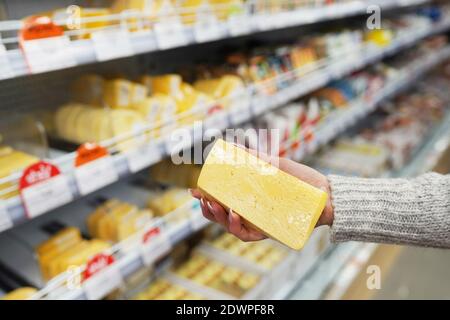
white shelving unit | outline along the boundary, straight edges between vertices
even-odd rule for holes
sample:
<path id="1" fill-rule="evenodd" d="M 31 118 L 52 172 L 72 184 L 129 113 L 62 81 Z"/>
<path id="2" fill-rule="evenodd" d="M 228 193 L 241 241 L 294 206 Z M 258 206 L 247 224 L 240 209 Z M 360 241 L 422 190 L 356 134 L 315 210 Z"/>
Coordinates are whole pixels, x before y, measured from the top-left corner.
<path id="1" fill-rule="evenodd" d="M 181 24 L 179 28 L 169 30 L 165 27 L 157 27 L 150 30 L 131 32 L 124 28 L 122 22 L 131 19 L 143 19 L 142 14 L 132 12 L 122 15 L 112 15 L 105 18 L 115 22 L 116 24 L 97 31 L 99 36 L 92 39 L 75 40 L 59 45 L 55 45 L 55 50 L 60 50 L 71 57 L 70 62 L 66 60 L 39 61 L 40 67 L 34 70 L 29 69 L 27 59 L 20 49 L 12 49 L 4 52 L 0 51 L 0 57 L 10 65 L 8 72 L 0 73 L 0 79 L 7 79 L 31 74 L 64 69 L 70 67 L 120 58 L 162 50 L 177 48 L 205 42 L 222 40 L 233 37 L 247 35 L 296 26 L 306 25 L 358 15 L 367 14 L 368 8 L 374 5 L 384 10 L 407 7 L 426 3 L 430 0 L 352 0 L 320 7 L 307 7 L 296 10 L 284 12 L 250 14 L 248 9 L 244 13 L 232 17 L 226 21 L 218 21 L 213 25 L 194 27 Z M 0 22 L 0 41 L 2 33 L 15 33 L 16 35 L 8 38 L 4 37 L 0 44 L 8 45 L 17 44 L 19 40 L 17 34 L 23 27 L 23 21 L 14 20 Z M 113 30 L 114 35 L 103 32 L 106 30 Z M 104 42 L 117 43 L 122 45 L 109 45 Z M 164 21 L 165 17 L 160 17 L 160 22 Z M 74 31 L 67 31 L 67 36 Z M 64 24 L 65 20 L 58 23 Z"/>
<path id="2" fill-rule="evenodd" d="M 443 32 L 450 27 L 450 21 L 444 21 L 423 30 L 415 30 L 397 39 L 390 45 L 384 48 L 368 46 L 350 54 L 326 62 L 323 66 L 308 73 L 290 86 L 285 88 L 270 96 L 259 95 L 251 87 L 245 94 L 250 105 L 240 105 L 233 108 L 215 113 L 203 121 L 203 129 L 213 128 L 223 130 L 227 128 L 237 126 L 263 113 L 281 106 L 293 100 L 322 87 L 332 80 L 337 79 L 383 58 L 397 53 L 406 48 L 429 36 Z M 148 167 L 166 157 L 175 154 L 184 149 L 189 148 L 202 139 L 202 131 L 194 126 L 187 128 L 191 136 L 187 145 L 174 144 L 170 134 L 139 146 L 137 154 L 132 150 L 125 154 L 121 153 L 112 156 L 112 167 L 117 175 L 121 179 L 133 173 L 130 169 L 130 161 L 138 161 L 142 168 Z M 379 101 L 375 101 L 373 105 L 363 108 L 354 108 L 351 112 L 340 115 L 339 120 L 333 123 L 327 123 L 326 127 L 321 129 L 309 150 L 300 150 L 300 152 L 312 152 L 318 147 L 326 143 L 338 134 L 371 111 Z M 4 230 L 28 220 L 21 197 L 17 197 L 5 201 L 0 215 L 7 215 L 4 221 L 12 221 L 8 224 L 4 224 Z M 61 169 L 68 182 L 71 197 L 74 201 L 81 196 L 77 186 L 73 164 L 76 154 L 72 153 L 55 159 L 51 161 Z M 418 65 L 415 73 L 419 74 L 447 58 L 449 50 L 444 50 L 438 54 L 431 56 L 430 60 L 426 59 L 422 64 Z M 15 183 L 20 179 L 21 171 L 8 177 L 0 179 L 0 183 L 10 182 Z M 129 138 L 138 138 L 146 133 L 144 129 L 137 133 L 130 134 Z M 414 78 L 409 75 L 404 81 L 408 81 Z M 384 99 L 384 95 L 380 95 L 379 100 Z M 398 88 L 391 89 L 395 92 Z M 386 92 L 386 97 L 391 93 Z"/>
<path id="3" fill-rule="evenodd" d="M 158 22 L 152 29 L 132 32 L 117 26 L 111 28 L 119 32 L 113 36 L 105 36 L 105 30 L 98 30 L 98 34 L 91 39 L 68 41 L 65 48 L 73 59 L 70 63 L 55 63 L 38 71 L 30 71 L 26 58 L 21 49 L 3 50 L 3 45 L 10 47 L 18 42 L 17 36 L 0 37 L 0 77 L 3 83 L 36 73 L 55 72 L 78 66 L 171 49 L 180 49 L 192 45 L 298 26 L 302 26 L 354 16 L 367 14 L 369 5 L 378 5 L 383 11 L 425 4 L 429 0 L 350 0 L 322 7 L 310 7 L 287 12 L 243 14 L 231 18 L 214 26 L 214 33 L 199 34 L 198 26 L 182 26 L 174 31 L 176 41 L 167 42 L 162 36 Z M 330 82 L 407 49 L 425 38 L 448 31 L 450 27 L 450 18 L 425 28 L 403 32 L 386 47 L 366 45 L 352 52 L 317 63 L 294 82 L 272 95 L 261 95 L 255 86 L 249 87 L 237 97 L 232 108 L 214 113 L 203 120 L 203 131 L 197 132 L 195 126 L 187 127 L 191 140 L 185 145 L 174 145 L 170 133 L 152 141 L 147 140 L 133 149 L 111 155 L 111 169 L 118 178 L 82 196 L 77 184 L 74 163 L 76 153 L 60 154 L 50 161 L 61 169 L 61 175 L 66 179 L 70 196 L 69 206 L 76 206 L 75 200 L 91 196 L 100 189 L 117 186 L 118 190 L 127 177 L 201 141 L 207 128 L 224 129 L 241 125 L 269 111 L 273 110 L 324 86 Z M 94 275 L 81 286 L 72 291 L 64 286 L 70 274 L 66 273 L 52 279 L 32 299 L 101 299 L 121 285 L 123 280 L 161 259 L 176 245 L 208 224 L 201 214 L 198 202 L 194 200 L 165 217 L 153 220 L 144 230 L 126 241 L 114 245 L 108 253 L 115 257 L 115 263 Z M 328 247 L 316 261 L 302 261 L 303 265 L 300 271 L 285 274 L 289 268 L 299 262 L 299 254 L 292 253 L 285 264 L 273 271 L 273 275 L 288 274 L 291 280 L 278 282 L 271 274 L 248 298 L 283 299 L 317 299 L 322 297 L 328 287 L 339 282 L 334 298 L 339 298 L 359 271 L 348 261 L 369 259 L 376 246 L 369 244 L 346 243 Z M 320 125 L 314 129 L 314 139 L 297 150 L 294 159 L 299 160 L 326 144 L 377 108 L 380 104 L 413 84 L 425 73 L 440 63 L 450 58 L 450 46 L 445 46 L 423 58 L 419 63 L 413 64 L 385 83 L 372 100 L 355 100 L 347 109 L 334 112 Z M 415 156 L 408 166 L 401 172 L 396 174 L 410 176 L 431 168 L 441 152 L 447 148 L 450 142 L 450 115 L 446 116 L 441 126 L 434 131 L 430 140 Z M 13 228 L 33 219 L 26 212 L 22 196 L 17 196 L 5 201 L 0 200 L 0 232 Z M 104 54 L 98 42 L 113 40 L 126 44 L 127 50 Z M 0 33 L 17 33 L 23 26 L 22 21 L 0 21 Z M 161 232 L 150 249 L 142 243 L 142 234 L 158 227 Z M 0 184 L 11 183 L 15 187 L 23 172 L 17 172 L 11 176 L 0 179 Z M 144 138 L 149 127 L 129 134 L 126 138 Z M 178 224 L 169 223 L 169 219 L 182 211 L 185 216 Z M 123 19 L 139 18 L 139 14 L 131 13 Z M 38 214 L 62 209 L 62 204 Z M 8 65 L 8 71 L 1 73 Z M 119 17 L 107 17 L 114 20 Z M 277 78 L 269 80 L 275 82 Z"/>

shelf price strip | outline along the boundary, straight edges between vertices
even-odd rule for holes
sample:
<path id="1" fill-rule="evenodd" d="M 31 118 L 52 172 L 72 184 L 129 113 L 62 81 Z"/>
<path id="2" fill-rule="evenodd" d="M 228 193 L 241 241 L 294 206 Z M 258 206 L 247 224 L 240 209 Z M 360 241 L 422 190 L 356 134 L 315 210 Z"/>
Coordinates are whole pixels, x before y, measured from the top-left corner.
<path id="1" fill-rule="evenodd" d="M 7 51 L 3 43 L 0 43 L 0 80 L 2 79 L 6 79 L 14 76 L 14 73 L 8 60 Z M 1 35 L 0 37 L 0 42 L 1 40 Z"/>
<path id="2" fill-rule="evenodd" d="M 54 24 L 49 17 L 43 16 L 32 17 L 25 21 L 23 29 L 19 33 L 19 44 L 31 73 L 38 73 L 67 68 L 72 67 L 77 65 L 76 61 L 72 53 L 71 43 L 69 38 L 65 35 L 63 28 Z"/>
<path id="3" fill-rule="evenodd" d="M 128 30 L 121 28 L 116 28 L 114 29 L 97 31 L 92 33 L 92 40 L 95 53 L 98 61 L 105 61 L 120 58 L 126 57 L 134 55 L 134 54 Z"/>
<path id="4" fill-rule="evenodd" d="M 166 254 L 170 251 L 172 247 L 170 241 L 165 232 L 162 231 L 160 227 L 154 227 L 143 234 L 142 240 L 141 253 L 144 264 L 148 266 L 151 265 L 161 257 Z"/>
<path id="5" fill-rule="evenodd" d="M 122 276 L 113 256 L 104 253 L 100 253 L 91 258 L 86 265 L 86 268 L 83 275 L 83 287 L 86 295 L 89 300 L 97 300 L 102 298 L 122 284 L 123 280 Z"/>
<path id="6" fill-rule="evenodd" d="M 162 50 L 183 46 L 187 45 L 189 42 L 185 35 L 184 28 L 182 24 L 178 18 L 167 18 L 159 22 L 154 25 L 155 34 L 158 46 Z"/>
<path id="7" fill-rule="evenodd" d="M 28 218 L 33 218 L 72 201 L 73 197 L 65 175 L 61 174 L 59 169 L 54 165 L 45 161 L 41 161 L 28 167 L 24 172 L 20 180 L 19 185 L 20 193 Z"/>
<path id="8" fill-rule="evenodd" d="M 13 225 L 13 223 L 10 218 L 7 210 L 6 205 L 1 199 L 0 201 L 0 232 L 7 229 L 11 228 Z"/>
<path id="9" fill-rule="evenodd" d="M 90 193 L 114 182 L 118 180 L 118 174 L 114 166 L 113 161 L 106 148 L 100 146 L 94 143 L 84 143 L 77 151 L 77 156 L 75 162 L 75 176 L 79 190 L 81 195 L 85 195 Z"/>
<path id="10" fill-rule="evenodd" d="M 219 24 L 217 19 L 213 13 L 210 7 L 205 5 L 203 8 L 200 8 L 200 12 L 197 13 L 197 17 L 196 22 L 194 28 L 194 34 L 195 38 L 198 43 L 206 42 L 216 40 L 221 38 L 221 33 L 219 28 Z"/>
<path id="11" fill-rule="evenodd" d="M 147 167 L 152 164 L 156 163 L 162 159 L 163 155 L 159 148 L 157 144 L 144 144 L 137 148 L 129 151 L 126 155 L 129 169 L 133 174 Z"/>
<path id="12" fill-rule="evenodd" d="M 200 208 L 200 203 L 199 201 L 195 201 L 191 208 L 191 212 L 190 225 L 192 229 L 194 232 L 199 230 L 206 226 L 209 222 L 202 214 Z"/>

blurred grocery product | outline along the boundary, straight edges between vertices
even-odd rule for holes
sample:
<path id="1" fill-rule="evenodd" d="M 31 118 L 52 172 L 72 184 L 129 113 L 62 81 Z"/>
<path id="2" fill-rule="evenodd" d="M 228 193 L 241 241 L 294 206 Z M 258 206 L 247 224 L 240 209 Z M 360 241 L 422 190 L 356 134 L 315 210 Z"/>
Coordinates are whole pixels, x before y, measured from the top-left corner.
<path id="1" fill-rule="evenodd" d="M 79 266 L 80 267 L 87 263 L 89 259 L 95 255 L 104 251 L 110 247 L 109 243 L 101 240 L 84 240 L 81 236 L 80 231 L 75 228 L 71 227 L 62 230 L 41 244 L 35 249 L 38 256 L 39 265 L 41 270 L 42 276 L 45 280 L 49 280 L 59 274 L 66 271 L 75 266 Z"/>
<path id="2" fill-rule="evenodd" d="M 150 173 L 151 179 L 157 182 L 168 185 L 172 185 L 177 186 L 183 188 L 195 188 L 197 185 L 198 176 L 200 175 L 201 166 L 193 164 L 175 164 L 169 159 L 160 162 L 150 168 Z"/>
<path id="3" fill-rule="evenodd" d="M 126 203 L 116 199 L 110 199 L 103 204 L 97 207 L 94 212 L 89 215 L 87 219 L 87 223 L 89 234 L 93 237 L 115 243 L 123 240 L 143 229 L 151 220 L 153 215 L 151 210 L 147 209 L 143 210 L 134 205 Z"/>
<path id="4" fill-rule="evenodd" d="M 227 233 L 223 233 L 218 237 L 210 242 L 211 246 L 217 249 L 222 250 L 233 256 L 241 258 L 264 268 L 268 270 L 272 270 L 286 258 L 289 252 L 288 250 L 279 246 L 272 242 L 267 241 L 255 242 L 244 242 L 233 236 Z"/>
<path id="5" fill-rule="evenodd" d="M 22 287 L 24 288 L 19 288 L 12 291 L 1 297 L 0 296 L 0 300 L 26 300 L 30 298 L 31 296 L 37 292 L 37 289 L 29 287 Z"/>
<path id="6" fill-rule="evenodd" d="M 172 283 L 167 280 L 163 279 L 158 279 L 153 282 L 147 287 L 132 298 L 132 300 L 201 300 L 206 299 L 199 294 L 191 292 L 187 289 Z"/>
<path id="7" fill-rule="evenodd" d="M 188 261 L 177 267 L 173 270 L 174 274 L 178 276 L 189 280 L 200 285 L 207 286 L 237 298 L 244 296 L 249 291 L 257 285 L 260 280 L 260 276 L 250 271 L 243 270 L 232 266 L 226 265 L 220 262 L 214 260 L 200 253 L 195 253 Z"/>
<path id="8" fill-rule="evenodd" d="M 23 169 L 39 160 L 39 158 L 28 154 L 21 151 L 15 150 L 8 146 L 0 144 L 0 179 L 6 177 L 15 172 Z M 14 196 L 18 194 L 18 190 L 14 186 L 12 182 L 0 183 L 0 199 L 6 199 Z"/>
<path id="9" fill-rule="evenodd" d="M 158 216 L 164 216 L 185 205 L 191 201 L 192 197 L 187 189 L 173 187 L 163 191 L 161 191 L 151 195 L 148 200 L 147 204 L 150 209 Z"/>

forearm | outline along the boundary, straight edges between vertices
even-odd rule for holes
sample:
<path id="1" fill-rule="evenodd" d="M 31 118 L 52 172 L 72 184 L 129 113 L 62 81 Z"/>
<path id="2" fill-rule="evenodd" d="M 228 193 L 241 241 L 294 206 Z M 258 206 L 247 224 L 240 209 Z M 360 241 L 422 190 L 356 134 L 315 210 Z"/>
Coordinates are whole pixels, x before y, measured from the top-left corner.
<path id="1" fill-rule="evenodd" d="M 424 246 L 450 248 L 450 175 L 445 176 L 434 173 L 429 173 L 413 179 L 369 179 L 344 177 L 332 175 L 328 176 L 330 186 L 333 210 L 333 219 L 331 228 L 332 240 L 336 242 L 355 240 L 360 241 L 384 243 L 406 244 Z"/>

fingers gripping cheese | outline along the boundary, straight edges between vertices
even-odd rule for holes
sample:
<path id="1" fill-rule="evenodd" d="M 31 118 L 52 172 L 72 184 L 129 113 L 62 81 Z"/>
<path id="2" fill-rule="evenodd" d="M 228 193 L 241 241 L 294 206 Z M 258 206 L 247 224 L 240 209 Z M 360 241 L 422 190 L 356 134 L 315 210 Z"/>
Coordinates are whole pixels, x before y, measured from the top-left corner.
<path id="1" fill-rule="evenodd" d="M 198 186 L 207 198 L 213 199 L 240 215 L 249 224 L 270 237 L 294 249 L 301 249 L 309 237 L 326 204 L 327 194 L 320 190 L 252 155 L 243 149 L 219 139 L 209 154 L 203 167 L 198 180 Z"/>

